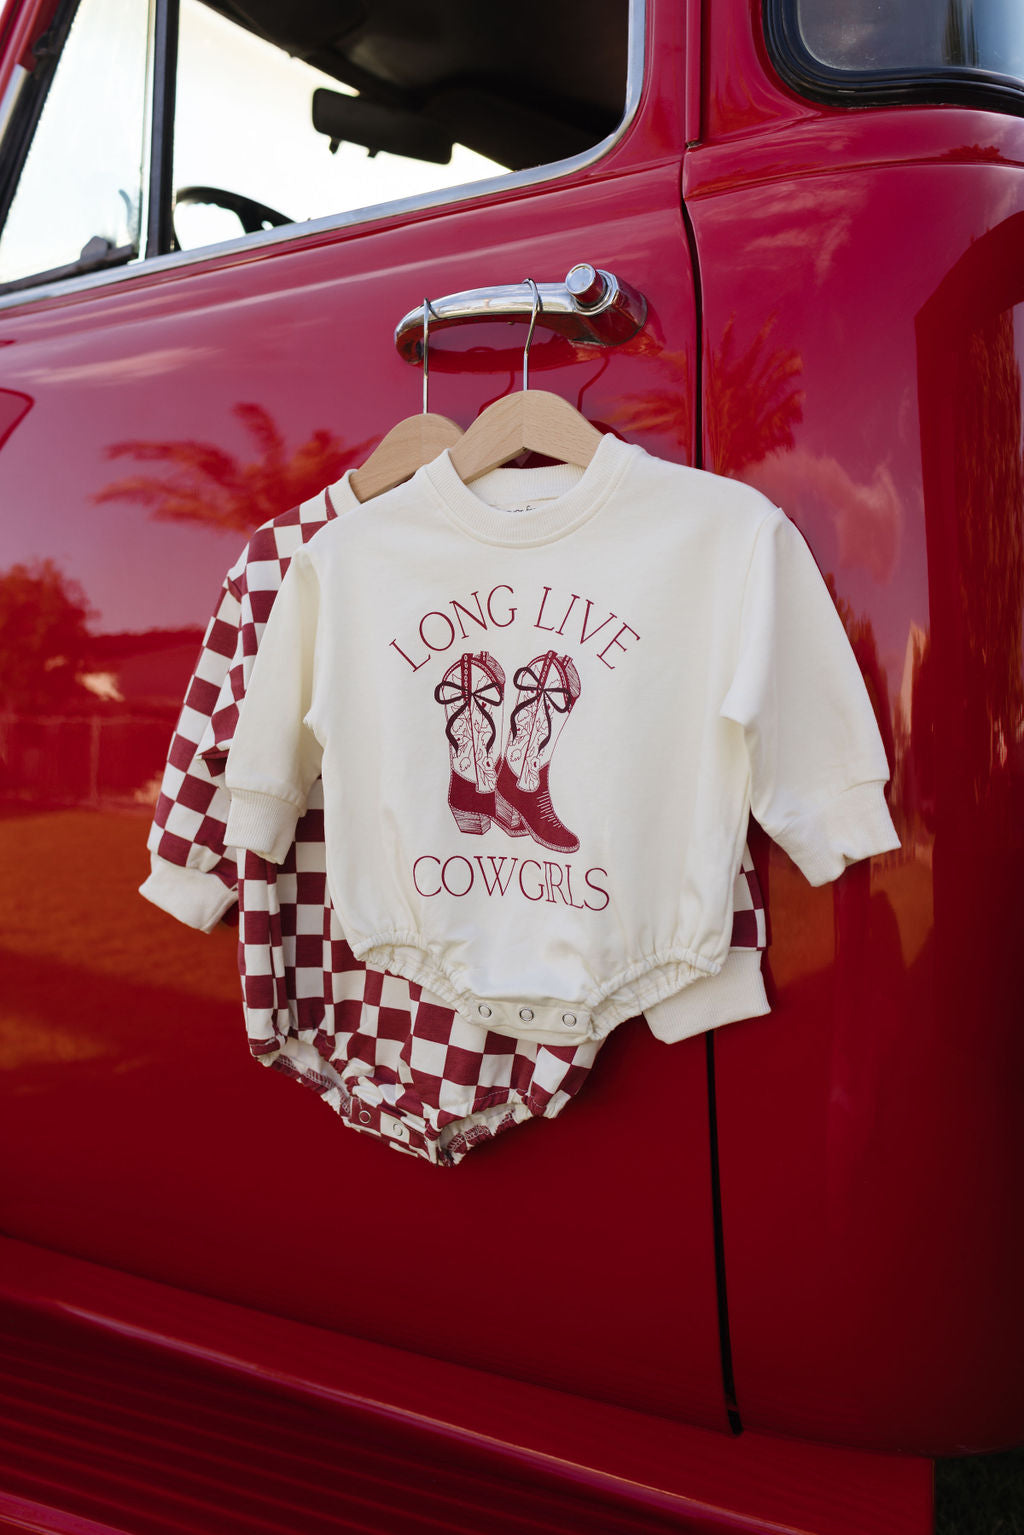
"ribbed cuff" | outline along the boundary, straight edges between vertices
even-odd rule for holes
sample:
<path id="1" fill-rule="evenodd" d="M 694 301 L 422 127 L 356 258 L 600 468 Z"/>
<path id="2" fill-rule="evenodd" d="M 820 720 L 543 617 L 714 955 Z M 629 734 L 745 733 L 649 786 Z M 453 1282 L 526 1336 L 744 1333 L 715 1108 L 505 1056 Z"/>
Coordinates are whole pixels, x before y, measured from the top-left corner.
<path id="1" fill-rule="evenodd" d="M 139 888 L 139 893 L 150 902 L 188 926 L 207 932 L 213 929 L 236 900 L 236 892 L 227 886 L 214 874 L 179 866 L 152 855 L 150 875 Z"/>
<path id="2" fill-rule="evenodd" d="M 730 951 L 719 973 L 695 981 L 670 997 L 644 1009 L 646 1020 L 655 1037 L 667 1043 L 674 1043 L 731 1022 L 764 1015 L 770 1012 L 761 972 L 761 951 L 756 949 L 735 949 Z"/>
<path id="3" fill-rule="evenodd" d="M 883 795 L 884 780 L 859 783 L 832 799 L 813 813 L 803 817 L 773 835 L 801 870 L 811 886 L 819 886 L 837 878 L 849 864 L 874 855 L 900 848 L 900 843 Z"/>
<path id="4" fill-rule="evenodd" d="M 273 796 L 250 791 L 233 790 L 224 842 L 229 847 L 246 849 L 276 864 L 283 862 L 294 840 L 296 826 L 300 812 L 297 807 Z"/>

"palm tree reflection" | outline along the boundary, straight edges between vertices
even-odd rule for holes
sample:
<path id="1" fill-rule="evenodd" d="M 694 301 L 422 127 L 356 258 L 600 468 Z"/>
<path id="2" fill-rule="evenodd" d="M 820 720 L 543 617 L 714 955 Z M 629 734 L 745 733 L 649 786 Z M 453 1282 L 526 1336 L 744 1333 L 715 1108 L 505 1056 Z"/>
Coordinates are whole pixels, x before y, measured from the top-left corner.
<path id="1" fill-rule="evenodd" d="M 339 477 L 352 453 L 328 429 L 316 428 L 305 442 L 289 455 L 281 432 L 263 405 L 240 402 L 233 411 L 252 441 L 256 456 L 246 463 L 216 444 L 192 439 L 163 441 L 129 440 L 112 444 L 105 451 L 110 460 L 132 459 L 155 468 L 111 482 L 92 497 L 97 503 L 134 502 L 148 507 L 155 518 L 165 521 L 199 523 L 219 529 L 246 532 L 312 496 Z"/>

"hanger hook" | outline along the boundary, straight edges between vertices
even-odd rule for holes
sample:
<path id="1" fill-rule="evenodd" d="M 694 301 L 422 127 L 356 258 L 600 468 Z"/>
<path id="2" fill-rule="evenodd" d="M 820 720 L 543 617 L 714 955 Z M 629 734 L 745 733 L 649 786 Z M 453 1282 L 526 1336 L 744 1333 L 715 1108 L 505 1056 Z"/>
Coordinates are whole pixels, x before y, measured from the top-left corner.
<path id="1" fill-rule="evenodd" d="M 431 312 L 431 305 L 428 297 L 424 297 L 423 304 L 423 332 L 422 341 L 423 367 L 423 400 L 422 411 L 425 416 L 428 412 L 429 366 L 429 316 Z"/>
<path id="2" fill-rule="evenodd" d="M 528 376 L 528 359 L 537 317 L 543 306 L 538 286 L 532 278 L 527 278 L 522 281 L 532 289 L 533 303 L 529 327 L 524 348 L 523 363 L 523 388 L 525 392 L 529 387 Z"/>

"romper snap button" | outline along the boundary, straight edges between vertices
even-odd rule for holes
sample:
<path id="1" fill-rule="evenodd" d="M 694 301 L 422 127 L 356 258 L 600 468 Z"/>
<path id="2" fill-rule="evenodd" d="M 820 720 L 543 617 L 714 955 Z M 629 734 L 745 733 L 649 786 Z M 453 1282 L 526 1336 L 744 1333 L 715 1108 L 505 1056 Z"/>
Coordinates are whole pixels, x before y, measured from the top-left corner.
<path id="1" fill-rule="evenodd" d="M 519 1010 L 519 1016 L 523 1021 L 528 1022 L 534 1018 L 534 1013 L 532 1009 L 528 1007 L 524 1007 Z"/>
<path id="2" fill-rule="evenodd" d="M 405 1129 L 403 1125 L 399 1124 L 395 1124 L 392 1128 L 392 1134 L 397 1138 L 403 1137 L 405 1133 Z"/>
<path id="3" fill-rule="evenodd" d="M 481 1017 L 489 1018 L 492 1014 L 492 1010 L 486 1005 L 482 1003 L 478 1005 L 478 1012 Z"/>
<path id="4" fill-rule="evenodd" d="M 562 1015 L 562 1024 L 568 1027 L 573 1027 L 576 1025 L 577 1021 L 576 1015 L 571 1013 L 566 1013 Z"/>
<path id="5" fill-rule="evenodd" d="M 359 1120 L 365 1124 L 370 1124 L 372 1116 L 368 1111 L 364 1110 L 359 1113 Z"/>

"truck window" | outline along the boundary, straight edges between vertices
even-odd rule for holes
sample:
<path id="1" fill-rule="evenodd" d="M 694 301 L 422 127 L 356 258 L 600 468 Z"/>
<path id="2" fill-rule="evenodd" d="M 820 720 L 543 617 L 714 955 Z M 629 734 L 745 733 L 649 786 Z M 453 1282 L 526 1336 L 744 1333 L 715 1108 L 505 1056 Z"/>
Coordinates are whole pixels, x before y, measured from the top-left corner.
<path id="1" fill-rule="evenodd" d="M 64 0 L 0 141 L 0 292 L 245 237 L 272 237 L 274 229 L 399 204 L 412 197 L 442 199 L 456 188 L 567 161 L 595 150 L 622 122 L 626 98 L 630 0 L 528 0 L 511 28 L 502 13 L 466 0 L 314 0 L 299 7 L 282 0 L 170 0 L 164 9 L 141 0 Z M 166 45 L 154 43 L 157 13 L 169 16 Z M 172 164 L 170 183 L 162 187 L 157 164 Z M 169 205 L 166 218 L 153 219 L 153 204 Z M 165 112 L 153 134 L 153 101 Z M 165 145 L 162 157 L 150 144 L 153 136 Z"/>
<path id="2" fill-rule="evenodd" d="M 956 102 L 1024 114 L 1024 9 L 1017 0 L 898 0 L 881 6 L 877 0 L 765 0 L 766 30 L 775 61 L 784 77 L 804 94 L 839 104 L 860 105 L 904 101 Z"/>
<path id="3" fill-rule="evenodd" d="M 147 64 L 149 17 L 145 0 L 83 0 L 74 15 L 47 33 L 50 44 L 57 47 L 63 33 L 60 63 L 40 100 L 32 104 L 23 90 L 21 104 L 39 113 L 16 186 L 8 190 L 8 211 L 0 241 L 0 284 L 38 272 L 60 269 L 79 260 L 94 266 L 126 262 L 138 254 L 144 191 Z M 13 117 L 0 149 L 0 161 L 8 172 L 7 146 L 18 125 Z M 48 69 L 41 57 L 36 70 Z"/>
<path id="4" fill-rule="evenodd" d="M 301 221 L 487 178 L 507 167 L 452 141 L 439 126 L 430 137 L 416 113 L 396 108 L 370 118 L 370 128 L 392 145 L 391 151 L 340 138 L 342 131 L 357 132 L 364 124 L 344 120 L 345 107 L 359 100 L 355 89 L 214 11 L 200 0 L 181 0 L 174 141 L 175 237 L 181 249 L 192 249 L 263 227 Z M 337 138 L 314 122 L 314 104 L 317 122 L 335 123 Z"/>

